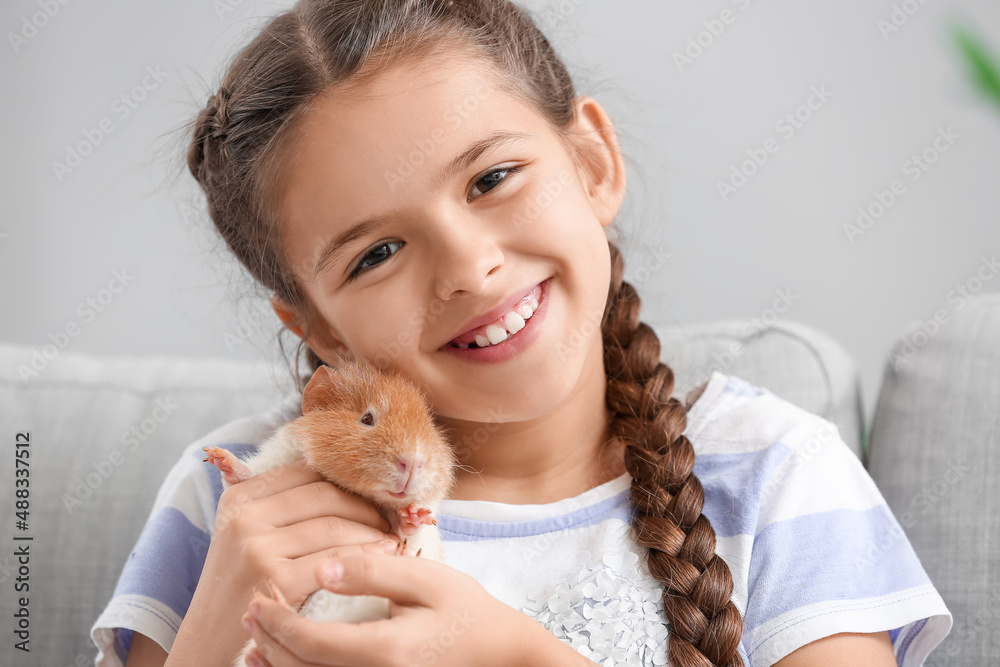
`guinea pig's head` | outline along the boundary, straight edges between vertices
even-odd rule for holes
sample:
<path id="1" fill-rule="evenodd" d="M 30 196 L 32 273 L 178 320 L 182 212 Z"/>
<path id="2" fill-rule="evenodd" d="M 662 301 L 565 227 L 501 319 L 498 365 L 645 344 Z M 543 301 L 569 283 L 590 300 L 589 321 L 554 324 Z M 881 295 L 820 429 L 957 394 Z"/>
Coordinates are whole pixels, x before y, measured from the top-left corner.
<path id="1" fill-rule="evenodd" d="M 302 444 L 307 463 L 337 485 L 373 501 L 378 505 L 395 508 L 431 502 L 446 497 L 454 481 L 454 467 L 457 463 L 452 447 L 434 422 L 425 396 L 411 380 L 391 370 L 384 371 L 364 361 L 350 361 L 338 369 L 322 366 L 315 372 L 303 391 L 303 417 L 289 424 Z"/>

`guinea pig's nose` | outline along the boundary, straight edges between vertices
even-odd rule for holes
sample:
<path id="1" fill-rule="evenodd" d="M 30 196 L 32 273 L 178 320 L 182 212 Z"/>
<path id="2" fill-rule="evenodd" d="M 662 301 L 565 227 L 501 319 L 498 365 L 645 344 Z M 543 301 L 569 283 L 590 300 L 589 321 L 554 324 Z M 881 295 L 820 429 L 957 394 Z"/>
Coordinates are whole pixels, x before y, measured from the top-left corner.
<path id="1" fill-rule="evenodd" d="M 422 456 L 409 453 L 398 457 L 397 462 L 397 466 L 403 486 L 401 493 L 409 493 L 413 491 L 413 485 L 418 473 L 424 465 L 424 459 Z"/>
<path id="2" fill-rule="evenodd" d="M 397 466 L 400 472 L 401 473 L 405 473 L 409 470 L 411 475 L 421 469 L 424 464 L 424 457 L 418 454 L 409 453 L 399 457 L 397 461 Z"/>

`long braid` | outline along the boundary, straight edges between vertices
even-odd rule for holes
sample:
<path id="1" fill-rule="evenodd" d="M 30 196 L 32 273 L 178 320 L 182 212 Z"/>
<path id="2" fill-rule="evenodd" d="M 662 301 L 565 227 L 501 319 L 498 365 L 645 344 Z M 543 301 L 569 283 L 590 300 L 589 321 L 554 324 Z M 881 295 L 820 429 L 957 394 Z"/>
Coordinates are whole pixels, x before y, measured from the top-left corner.
<path id="1" fill-rule="evenodd" d="M 699 479 L 692 473 L 695 457 L 693 447 L 683 432 L 686 427 L 686 407 L 673 397 L 674 377 L 672 369 L 660 361 L 660 342 L 652 328 L 639 320 L 640 300 L 633 286 L 623 280 L 624 261 L 618 248 L 611 241 L 611 276 L 608 301 L 602 321 L 605 369 L 607 374 L 606 403 L 614 415 L 610 432 L 625 445 L 624 463 L 633 480 L 629 499 L 633 513 L 631 529 L 634 542 L 649 549 L 644 555 L 650 574 L 664 586 L 663 604 L 670 631 L 668 658 L 671 667 L 744 667 L 737 648 L 743 633 L 743 622 L 739 611 L 731 600 L 733 584 L 728 564 L 715 553 L 715 531 L 702 511 L 705 496 Z"/>

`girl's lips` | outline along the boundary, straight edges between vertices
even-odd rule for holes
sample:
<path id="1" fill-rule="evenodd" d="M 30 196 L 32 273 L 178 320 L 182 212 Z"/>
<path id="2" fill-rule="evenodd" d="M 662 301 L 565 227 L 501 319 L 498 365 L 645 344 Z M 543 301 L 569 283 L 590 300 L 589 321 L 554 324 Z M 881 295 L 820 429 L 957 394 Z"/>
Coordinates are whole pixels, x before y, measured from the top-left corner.
<path id="1" fill-rule="evenodd" d="M 529 293 L 516 302 L 509 310 L 503 312 L 502 315 L 485 324 L 472 328 L 451 340 L 447 345 L 466 344 L 475 342 L 478 336 L 487 336 L 487 328 L 492 324 L 507 329 L 504 319 L 509 313 L 516 313 L 520 315 L 520 310 L 523 304 L 536 304 L 540 301 L 541 295 L 541 287 L 539 283 L 529 291 Z M 529 315 L 525 322 L 532 316 Z"/>
<path id="2" fill-rule="evenodd" d="M 497 321 L 511 311 L 528 296 L 533 295 L 540 299 L 541 284 L 536 284 L 530 289 L 508 298 L 507 302 L 480 316 L 467 323 L 460 332 L 456 334 L 446 343 L 445 347 L 450 346 L 456 342 L 470 342 L 475 339 L 470 334 L 474 331 Z"/>
<path id="3" fill-rule="evenodd" d="M 533 312 L 532 316 L 525 321 L 525 326 L 520 330 L 499 343 L 482 348 L 461 348 L 455 347 L 448 343 L 439 350 L 445 353 L 454 356 L 462 360 L 480 363 L 495 363 L 507 360 L 524 350 L 533 343 L 536 338 L 541 335 L 549 304 L 549 290 L 551 278 L 542 281 L 538 308 Z"/>

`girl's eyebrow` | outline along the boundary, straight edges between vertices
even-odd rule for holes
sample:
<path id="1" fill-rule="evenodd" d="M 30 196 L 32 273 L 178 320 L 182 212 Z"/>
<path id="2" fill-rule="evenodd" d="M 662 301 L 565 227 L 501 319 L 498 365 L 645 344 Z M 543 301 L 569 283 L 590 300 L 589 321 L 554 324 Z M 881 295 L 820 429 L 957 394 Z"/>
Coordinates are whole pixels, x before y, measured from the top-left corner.
<path id="1" fill-rule="evenodd" d="M 433 181 L 434 188 L 438 189 L 455 174 L 464 170 L 483 154 L 504 145 L 532 139 L 532 135 L 522 132 L 506 130 L 498 130 L 484 138 L 473 143 L 446 165 Z M 313 272 L 314 280 L 328 264 L 333 263 L 342 252 L 345 245 L 381 227 L 395 216 L 395 212 L 389 212 L 363 221 L 351 226 L 330 241 L 320 254 Z"/>
<path id="2" fill-rule="evenodd" d="M 324 248 L 315 266 L 313 274 L 313 280 L 322 272 L 327 265 L 332 264 L 337 257 L 342 253 L 346 245 L 356 239 L 362 237 L 384 225 L 391 219 L 392 215 L 383 215 L 363 221 L 349 228 L 331 240 Z"/>
<path id="3" fill-rule="evenodd" d="M 498 148 L 503 145 L 515 143 L 520 140 L 529 140 L 533 138 L 530 134 L 522 132 L 506 130 L 498 130 L 480 140 L 473 142 L 468 148 L 455 158 L 440 172 L 433 182 L 434 189 L 439 189 L 446 181 L 457 173 L 464 170 L 484 153 Z"/>

